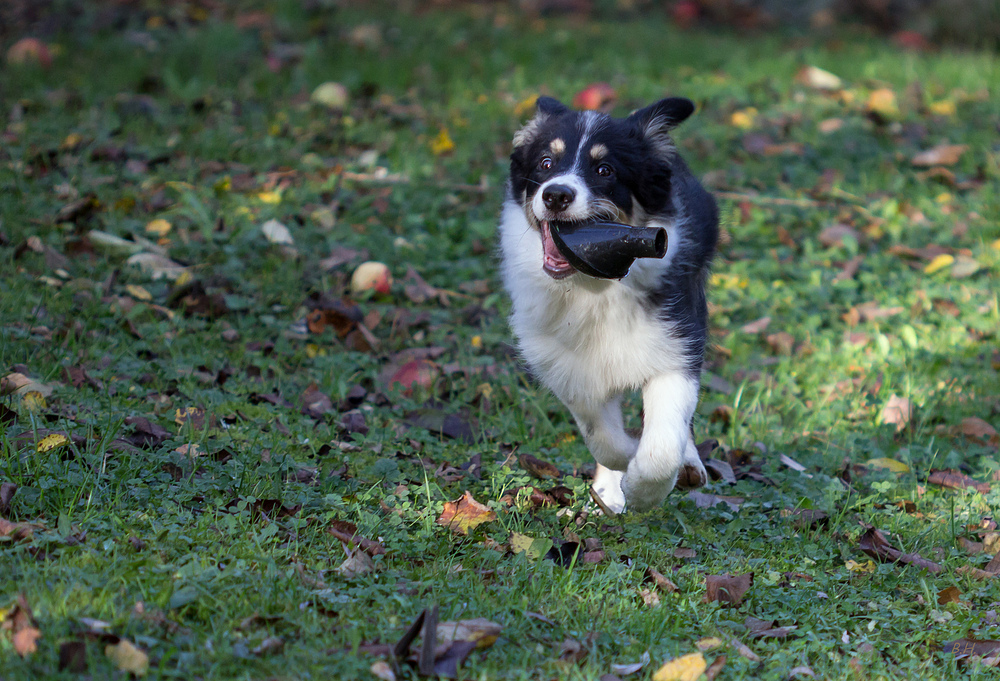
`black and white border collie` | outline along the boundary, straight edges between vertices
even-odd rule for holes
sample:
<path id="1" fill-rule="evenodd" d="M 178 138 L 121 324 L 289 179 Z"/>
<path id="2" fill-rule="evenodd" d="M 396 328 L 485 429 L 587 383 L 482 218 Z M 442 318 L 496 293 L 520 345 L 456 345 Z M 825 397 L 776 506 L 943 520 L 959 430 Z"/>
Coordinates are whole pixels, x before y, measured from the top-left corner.
<path id="1" fill-rule="evenodd" d="M 523 357 L 539 379 L 569 408 L 597 464 L 593 489 L 610 511 L 641 511 L 659 506 L 675 485 L 698 486 L 708 480 L 692 439 L 691 422 L 697 403 L 707 330 L 706 279 L 718 236 L 718 212 L 713 198 L 697 181 L 679 155 L 668 132 L 693 112 L 694 104 L 684 98 L 667 98 L 621 119 L 592 111 L 576 112 L 550 97 L 538 98 L 536 116 L 514 135 L 510 174 L 499 228 L 503 281 L 513 300 L 511 323 Z M 638 259 L 621 280 L 596 279 L 576 271 L 554 246 L 549 221 L 589 221 L 599 219 L 637 226 L 663 226 L 668 232 L 668 251 L 662 259 Z M 642 390 L 644 427 L 638 440 L 626 432 L 620 407 L 625 392 Z"/>

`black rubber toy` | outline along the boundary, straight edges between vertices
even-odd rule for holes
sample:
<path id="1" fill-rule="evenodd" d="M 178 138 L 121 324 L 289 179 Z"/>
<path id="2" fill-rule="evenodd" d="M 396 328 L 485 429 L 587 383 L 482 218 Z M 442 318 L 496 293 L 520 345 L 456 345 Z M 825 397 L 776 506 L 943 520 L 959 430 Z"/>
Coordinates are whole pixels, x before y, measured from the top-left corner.
<path id="1" fill-rule="evenodd" d="M 582 223 L 550 222 L 550 230 L 553 241 L 559 251 L 576 270 L 593 277 L 608 279 L 620 279 L 626 275 L 636 258 L 663 258 L 667 249 L 667 236 L 665 228 L 637 227 L 611 222 L 594 222 Z"/>

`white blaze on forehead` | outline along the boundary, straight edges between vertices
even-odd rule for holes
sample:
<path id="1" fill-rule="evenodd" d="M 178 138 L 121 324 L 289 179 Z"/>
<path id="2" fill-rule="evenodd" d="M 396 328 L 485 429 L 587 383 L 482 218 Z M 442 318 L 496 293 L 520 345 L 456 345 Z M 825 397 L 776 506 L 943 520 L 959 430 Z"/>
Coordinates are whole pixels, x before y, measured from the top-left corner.
<path id="1" fill-rule="evenodd" d="M 592 146 L 590 150 L 590 157 L 594 160 L 600 160 L 604 158 L 608 153 L 608 148 L 603 144 L 599 143 Z"/>
<path id="2" fill-rule="evenodd" d="M 564 153 L 566 149 L 566 145 L 564 141 L 560 138 L 555 138 L 550 144 L 550 149 L 552 153 L 558 155 Z"/>
<path id="3" fill-rule="evenodd" d="M 581 137 L 577 151 L 574 170 L 580 167 L 581 163 L 581 157 L 584 151 L 589 145 L 589 139 L 600 125 L 602 115 L 592 111 L 588 111 L 583 113 L 580 119 L 579 126 L 581 130 Z"/>

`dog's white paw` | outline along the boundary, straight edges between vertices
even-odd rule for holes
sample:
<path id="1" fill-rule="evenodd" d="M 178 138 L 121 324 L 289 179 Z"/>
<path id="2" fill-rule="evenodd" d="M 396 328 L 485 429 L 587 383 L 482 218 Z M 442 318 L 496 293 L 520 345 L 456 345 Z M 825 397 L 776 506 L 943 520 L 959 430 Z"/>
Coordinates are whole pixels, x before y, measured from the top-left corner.
<path id="1" fill-rule="evenodd" d="M 621 485 L 625 498 L 627 508 L 631 511 L 641 512 L 653 509 L 661 505 L 669 493 L 674 488 L 677 477 L 677 473 L 667 478 L 654 478 L 642 476 L 640 472 L 631 465 L 629 469 L 624 475 Z"/>
<path id="2" fill-rule="evenodd" d="M 592 496 L 597 504 L 606 515 L 616 515 L 623 512 L 626 504 L 625 497 L 621 487 L 621 482 L 624 472 L 610 469 L 598 463 L 591 491 Z"/>

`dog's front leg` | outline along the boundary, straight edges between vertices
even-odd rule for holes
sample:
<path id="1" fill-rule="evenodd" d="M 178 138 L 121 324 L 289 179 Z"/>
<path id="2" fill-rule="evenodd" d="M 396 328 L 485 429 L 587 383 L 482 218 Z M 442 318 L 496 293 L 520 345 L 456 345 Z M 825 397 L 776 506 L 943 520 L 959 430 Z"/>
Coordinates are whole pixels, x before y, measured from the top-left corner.
<path id="1" fill-rule="evenodd" d="M 621 487 L 621 479 L 631 460 L 635 455 L 639 442 L 625 431 L 621 410 L 622 397 L 618 395 L 603 402 L 588 404 L 577 403 L 568 405 L 579 427 L 589 451 L 598 463 L 594 479 L 593 488 L 607 508 L 616 513 L 621 513 L 625 506 L 625 499 Z"/>
<path id="2" fill-rule="evenodd" d="M 629 511 L 643 511 L 658 506 L 677 483 L 679 474 L 683 473 L 682 482 L 689 486 L 693 483 L 703 484 L 708 478 L 691 438 L 690 426 L 697 402 L 699 386 L 697 379 L 681 373 L 658 376 L 650 380 L 643 390 L 644 428 L 635 456 L 630 462 L 621 483 Z"/>

